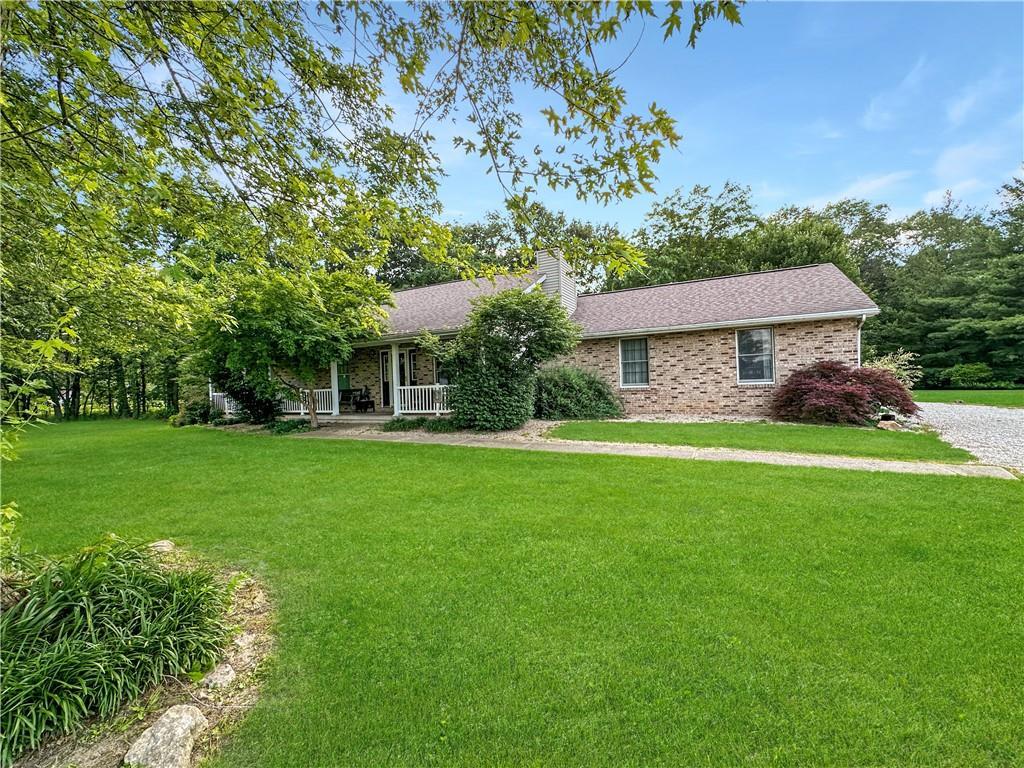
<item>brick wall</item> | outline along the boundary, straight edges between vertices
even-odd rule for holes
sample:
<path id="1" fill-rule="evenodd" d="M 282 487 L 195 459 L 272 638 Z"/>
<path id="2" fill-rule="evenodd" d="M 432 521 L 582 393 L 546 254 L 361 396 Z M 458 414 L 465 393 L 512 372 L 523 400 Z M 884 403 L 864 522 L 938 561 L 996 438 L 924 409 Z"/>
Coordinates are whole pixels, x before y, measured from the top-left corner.
<path id="1" fill-rule="evenodd" d="M 622 398 L 628 415 L 668 414 L 672 413 L 722 417 L 766 417 L 775 386 L 737 384 L 735 336 L 734 328 L 648 336 L 649 386 L 642 388 L 621 388 L 619 382 L 618 339 L 584 339 L 566 362 L 596 372 L 607 380 Z M 857 365 L 859 322 L 856 318 L 774 325 L 775 362 L 775 383 L 782 383 L 794 369 L 819 360 L 836 360 Z"/>
<path id="2" fill-rule="evenodd" d="M 390 350 L 390 346 L 380 346 L 376 347 L 365 347 L 354 349 L 352 358 L 343 367 L 348 369 L 351 388 L 360 389 L 365 386 L 369 388 L 372 398 L 378 407 L 382 406 L 380 371 L 380 351 L 384 349 Z M 413 370 L 413 380 L 419 385 L 435 384 L 433 358 L 427 353 L 417 348 Z"/>
<path id="3" fill-rule="evenodd" d="M 331 387 L 330 368 L 325 368 L 317 373 L 313 381 L 313 389 L 327 389 Z M 304 389 L 308 384 L 308 382 L 302 381 L 292 373 L 285 371 L 277 371 L 280 378 L 291 386 Z"/>

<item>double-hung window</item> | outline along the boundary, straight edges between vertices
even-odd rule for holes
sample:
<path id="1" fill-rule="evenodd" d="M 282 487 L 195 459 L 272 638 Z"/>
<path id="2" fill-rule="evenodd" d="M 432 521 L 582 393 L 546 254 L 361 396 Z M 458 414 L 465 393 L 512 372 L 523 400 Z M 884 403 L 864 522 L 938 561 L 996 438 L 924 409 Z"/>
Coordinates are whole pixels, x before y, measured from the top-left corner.
<path id="1" fill-rule="evenodd" d="M 630 339 L 621 339 L 619 347 L 620 357 L 620 383 L 622 387 L 644 387 L 649 386 L 648 347 L 646 338 L 634 338 Z"/>
<path id="2" fill-rule="evenodd" d="M 765 384 L 774 383 L 774 356 L 773 333 L 771 328 L 736 330 L 737 356 L 737 366 L 738 382 L 742 384 Z"/>

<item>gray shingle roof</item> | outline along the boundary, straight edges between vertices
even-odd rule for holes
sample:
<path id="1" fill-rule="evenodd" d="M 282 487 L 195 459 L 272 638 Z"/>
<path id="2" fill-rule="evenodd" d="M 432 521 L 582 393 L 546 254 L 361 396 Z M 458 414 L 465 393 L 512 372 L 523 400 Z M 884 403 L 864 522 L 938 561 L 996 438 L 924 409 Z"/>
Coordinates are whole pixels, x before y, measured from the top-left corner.
<path id="1" fill-rule="evenodd" d="M 879 308 L 833 264 L 822 264 L 601 293 L 580 295 L 573 319 L 582 326 L 584 336 L 612 335 L 675 328 L 724 326 L 758 320 L 834 314 L 876 314 Z M 413 336 L 426 329 L 436 332 L 455 331 L 465 322 L 473 298 L 516 287 L 525 288 L 537 281 L 538 274 L 531 273 L 523 276 L 499 276 L 493 282 L 485 279 L 452 282 L 394 292 L 395 307 L 390 309 L 388 336 Z"/>
<path id="2" fill-rule="evenodd" d="M 714 278 L 579 296 L 573 319 L 581 325 L 585 336 L 602 335 L 678 327 L 726 325 L 756 320 L 842 313 L 878 313 L 878 307 L 851 280 L 831 263 Z"/>
<path id="3" fill-rule="evenodd" d="M 536 282 L 538 277 L 536 272 L 521 276 L 498 276 L 493 280 L 483 279 L 456 281 L 398 291 L 393 294 L 395 307 L 389 309 L 389 325 L 388 336 L 403 336 L 416 335 L 425 329 L 436 332 L 454 331 L 463 325 L 472 307 L 471 300 L 480 296 L 489 295 L 512 288 L 526 288 Z"/>

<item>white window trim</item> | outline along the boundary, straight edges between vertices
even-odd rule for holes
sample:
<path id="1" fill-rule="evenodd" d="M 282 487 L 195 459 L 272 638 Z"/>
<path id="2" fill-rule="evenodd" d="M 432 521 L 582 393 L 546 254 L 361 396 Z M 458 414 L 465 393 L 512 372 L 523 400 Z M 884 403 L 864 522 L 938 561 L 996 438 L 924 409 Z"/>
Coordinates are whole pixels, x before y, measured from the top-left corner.
<path id="1" fill-rule="evenodd" d="M 754 328 L 738 328 L 734 331 L 735 363 L 737 384 L 741 386 L 754 385 L 775 385 L 776 366 L 775 362 L 776 358 L 774 326 L 763 326 Z M 769 330 L 771 337 L 771 358 L 772 378 L 761 380 L 741 380 L 740 375 L 739 357 L 740 358 L 738 337 L 740 332 L 753 331 L 758 330 Z"/>
<path id="2" fill-rule="evenodd" d="M 646 389 L 650 387 L 650 347 L 649 338 L 645 336 L 633 336 L 618 339 L 619 375 L 619 385 L 620 389 Z M 647 364 L 647 383 L 641 384 L 625 384 L 623 374 L 623 365 L 622 342 L 628 340 L 638 340 L 640 339 L 644 340 L 647 354 L 646 362 Z"/>

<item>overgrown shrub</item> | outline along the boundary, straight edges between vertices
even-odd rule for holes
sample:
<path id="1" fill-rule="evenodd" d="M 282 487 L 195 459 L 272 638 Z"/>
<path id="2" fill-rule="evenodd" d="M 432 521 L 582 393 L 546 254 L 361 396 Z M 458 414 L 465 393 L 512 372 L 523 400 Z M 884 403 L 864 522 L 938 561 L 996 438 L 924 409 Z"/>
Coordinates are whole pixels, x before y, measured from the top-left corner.
<path id="1" fill-rule="evenodd" d="M 454 385 L 449 395 L 449 402 L 453 412 L 453 420 L 461 428 L 489 431 L 511 429 L 522 425 L 533 416 L 535 372 L 507 370 L 502 375 L 498 366 L 472 365 L 453 376 Z"/>
<path id="2" fill-rule="evenodd" d="M 912 389 L 921 379 L 923 375 L 923 368 L 915 362 L 919 356 L 915 353 L 900 348 L 895 351 L 870 360 L 864 363 L 864 367 L 886 371 L 890 373 L 908 389 Z"/>
<path id="3" fill-rule="evenodd" d="M 572 351 L 579 338 L 579 330 L 558 301 L 539 292 L 524 293 L 520 290 L 509 290 L 476 300 L 467 322 L 451 342 L 442 342 L 435 336 L 428 334 L 421 338 L 421 346 L 433 355 L 450 375 L 453 384 L 449 398 L 456 427 L 482 430 L 502 430 L 520 426 L 533 415 L 535 380 L 539 366 Z"/>
<path id="4" fill-rule="evenodd" d="M 238 404 L 244 417 L 256 424 L 267 424 L 275 421 L 280 412 L 280 403 L 277 392 L 273 387 L 273 382 L 254 381 L 254 376 L 228 375 L 225 385 L 225 392 Z"/>
<path id="5" fill-rule="evenodd" d="M 993 371 L 986 363 L 961 363 L 953 366 L 943 371 L 941 377 L 943 381 L 948 382 L 951 387 L 964 389 L 979 388 L 985 387 L 993 378 Z"/>
<path id="6" fill-rule="evenodd" d="M 308 432 L 311 428 L 308 421 L 295 419 L 278 419 L 266 425 L 266 428 L 276 435 L 283 435 L 297 433 Z"/>
<path id="7" fill-rule="evenodd" d="M 537 376 L 535 394 L 534 415 L 540 419 L 600 419 L 621 417 L 623 413 L 621 402 L 607 382 L 593 373 L 571 366 L 560 366 L 540 370 Z"/>
<path id="8" fill-rule="evenodd" d="M 91 716 L 107 717 L 163 678 L 210 668 L 216 660 L 227 631 L 221 619 L 226 608 L 226 593 L 211 573 L 199 568 L 176 570 L 161 568 L 149 552 L 112 538 L 67 558 L 37 563 L 21 600 L 0 614 L 0 635 L 3 639 L 4 660 L 3 695 L 0 704 L 0 763 L 7 765 L 25 750 L 35 748 L 46 738 L 73 731 Z"/>
<path id="9" fill-rule="evenodd" d="M 772 403 L 772 415 L 778 419 L 826 423 L 865 424 L 877 417 L 882 407 L 907 415 L 912 415 L 919 410 L 906 388 L 890 372 L 868 368 L 853 368 L 837 361 L 823 361 L 794 371 L 774 395 Z"/>

